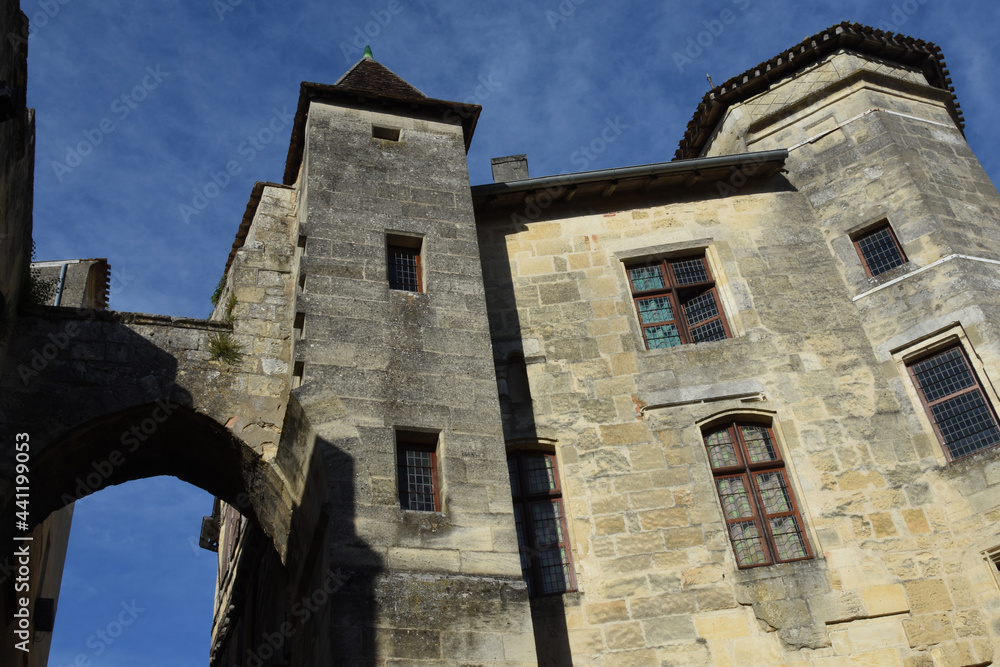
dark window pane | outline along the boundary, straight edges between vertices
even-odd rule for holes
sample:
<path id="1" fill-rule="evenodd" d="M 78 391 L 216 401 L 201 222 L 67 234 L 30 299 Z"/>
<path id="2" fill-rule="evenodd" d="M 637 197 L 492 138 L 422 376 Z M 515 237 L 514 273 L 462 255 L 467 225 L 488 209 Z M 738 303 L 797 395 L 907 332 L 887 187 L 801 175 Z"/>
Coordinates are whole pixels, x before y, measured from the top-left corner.
<path id="1" fill-rule="evenodd" d="M 390 288 L 400 290 L 419 292 L 420 290 L 418 275 L 419 267 L 419 254 L 416 250 L 391 246 L 388 250 L 389 260 L 389 280 Z"/>
<path id="2" fill-rule="evenodd" d="M 979 389 L 940 402 L 931 408 L 932 415 L 952 458 L 958 458 L 1000 443 L 1000 430 Z"/>
<path id="3" fill-rule="evenodd" d="M 404 467 L 401 473 L 403 477 L 403 493 L 402 504 L 405 509 L 424 511 L 435 511 L 432 456 L 430 452 L 417 450 L 405 450 L 404 455 Z"/>
<path id="4" fill-rule="evenodd" d="M 927 401 L 932 402 L 940 398 L 975 385 L 975 381 L 960 348 L 956 347 L 913 365 L 914 373 Z"/>
<path id="5" fill-rule="evenodd" d="M 719 315 L 719 311 L 715 300 L 714 295 L 711 291 L 707 291 L 689 299 L 683 303 L 683 309 L 689 326 L 694 326 Z"/>
<path id="6" fill-rule="evenodd" d="M 523 460 L 527 474 L 528 489 L 527 493 L 544 493 L 556 490 L 555 477 L 551 458 L 543 455 L 534 455 L 532 456 L 525 456 Z"/>
<path id="7" fill-rule="evenodd" d="M 691 329 L 692 338 L 694 343 L 720 340 L 726 339 L 726 334 L 721 320 L 713 320 L 707 324 Z"/>
<path id="8" fill-rule="evenodd" d="M 561 501 L 552 501 L 545 503 L 536 503 L 531 505 L 532 517 L 534 521 L 534 527 L 536 546 L 540 549 L 548 548 L 559 544 L 564 541 L 561 512 Z"/>
<path id="9" fill-rule="evenodd" d="M 903 264 L 904 260 L 892 236 L 890 229 L 887 225 L 858 239 L 857 244 L 872 276 L 879 275 Z"/>
<path id="10" fill-rule="evenodd" d="M 705 268 L 704 261 L 700 258 L 695 259 L 675 261 L 671 262 L 674 275 L 678 285 L 686 285 L 706 282 L 709 280 L 707 272 Z"/>
<path id="11" fill-rule="evenodd" d="M 637 292 L 641 292 L 654 289 L 661 289 L 665 287 L 665 284 L 661 268 L 658 264 L 657 266 L 653 266 L 637 267 L 628 269 L 628 273 L 633 285 L 633 290 Z"/>
<path id="12" fill-rule="evenodd" d="M 559 547 L 539 552 L 539 558 L 542 576 L 542 588 L 544 593 L 556 593 L 565 591 L 569 589 L 572 581 L 569 569 L 569 562 L 566 547 Z"/>

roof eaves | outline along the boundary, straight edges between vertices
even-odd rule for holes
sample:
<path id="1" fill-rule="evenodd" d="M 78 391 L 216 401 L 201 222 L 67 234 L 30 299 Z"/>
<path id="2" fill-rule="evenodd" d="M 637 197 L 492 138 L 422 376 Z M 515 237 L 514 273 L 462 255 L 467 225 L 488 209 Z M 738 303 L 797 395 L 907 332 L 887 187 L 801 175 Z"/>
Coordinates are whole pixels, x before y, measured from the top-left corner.
<path id="1" fill-rule="evenodd" d="M 841 48 L 846 48 L 908 65 L 918 65 L 931 85 L 949 92 L 951 97 L 950 112 L 960 131 L 964 131 L 964 120 L 940 47 L 929 42 L 855 23 L 843 22 L 806 39 L 789 49 L 728 80 L 706 93 L 689 122 L 674 159 L 690 159 L 700 154 L 720 119 L 731 105 L 745 100 L 765 90 L 773 83 Z"/>
<path id="2" fill-rule="evenodd" d="M 688 159 L 634 166 L 599 170 L 533 178 L 510 182 L 482 184 L 471 188 L 472 198 L 478 199 L 520 192 L 528 193 L 546 188 L 578 186 L 585 184 L 608 183 L 631 178 L 656 178 L 662 176 L 692 173 L 711 168 L 736 168 L 751 165 L 771 164 L 776 168 L 782 167 L 789 153 L 785 148 L 776 150 Z M 753 172 L 763 177 L 769 174 L 768 169 Z"/>

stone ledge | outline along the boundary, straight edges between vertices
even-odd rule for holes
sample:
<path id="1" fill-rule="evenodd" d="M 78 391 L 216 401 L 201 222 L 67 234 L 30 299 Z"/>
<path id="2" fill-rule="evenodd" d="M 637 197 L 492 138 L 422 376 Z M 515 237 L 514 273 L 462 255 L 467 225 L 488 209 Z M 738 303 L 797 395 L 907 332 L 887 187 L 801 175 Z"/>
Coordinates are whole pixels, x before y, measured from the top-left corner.
<path id="1" fill-rule="evenodd" d="M 25 309 L 24 316 L 49 319 L 90 321 L 115 323 L 129 325 L 146 325 L 196 329 L 201 329 L 213 331 L 232 331 L 232 325 L 226 322 L 153 314 L 50 306 L 33 306 Z"/>
<path id="2" fill-rule="evenodd" d="M 647 390 L 640 395 L 640 400 L 650 409 L 652 408 L 729 399 L 761 397 L 765 396 L 765 387 L 758 381 L 754 379 L 743 380 L 665 389 Z"/>

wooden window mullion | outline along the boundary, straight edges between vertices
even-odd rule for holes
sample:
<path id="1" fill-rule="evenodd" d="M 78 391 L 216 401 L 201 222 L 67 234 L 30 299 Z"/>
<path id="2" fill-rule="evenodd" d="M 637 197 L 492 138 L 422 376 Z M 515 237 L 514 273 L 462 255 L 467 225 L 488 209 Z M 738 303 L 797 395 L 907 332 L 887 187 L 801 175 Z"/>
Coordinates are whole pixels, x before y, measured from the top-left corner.
<path id="1" fill-rule="evenodd" d="M 770 527 L 767 520 L 766 507 L 761 496 L 752 466 L 750 454 L 739 425 L 735 423 L 731 428 L 744 468 L 745 483 L 748 484 L 747 491 L 750 498 L 763 545 L 770 564 L 777 562 L 777 555 L 772 542 Z"/>
<path id="2" fill-rule="evenodd" d="M 941 444 L 946 457 L 950 461 L 961 458 L 990 447 L 995 447 L 1000 443 L 994 442 L 968 451 L 960 452 L 957 457 L 952 450 L 952 446 L 967 439 L 970 435 L 948 441 L 932 409 L 941 404 L 969 394 L 976 393 L 993 425 L 993 429 L 1000 429 L 1000 424 L 995 407 L 989 399 L 965 349 L 959 343 L 952 346 L 928 355 L 907 365 L 907 370 L 933 428 L 935 434 Z M 971 381 L 970 385 L 933 400 L 928 400 L 925 387 L 921 382 L 914 368 L 922 362 L 947 354 L 954 349 L 958 350 L 958 357 Z M 985 429 L 977 432 L 982 434 Z"/>
<path id="3" fill-rule="evenodd" d="M 718 434 L 726 433 L 737 461 L 735 465 L 713 467 L 713 481 L 720 499 L 727 531 L 739 567 L 746 568 L 804 559 L 812 557 L 811 547 L 805 534 L 801 516 L 785 465 L 770 428 L 766 429 L 766 449 L 772 459 L 752 463 L 749 445 L 739 422 L 733 422 L 724 429 L 711 432 L 704 437 L 711 464 L 713 450 L 718 444 L 709 445 L 709 436 L 713 438 L 713 443 L 719 443 Z M 760 556 L 767 562 L 751 563 L 743 561 L 731 528 L 735 524 L 752 522 L 756 526 L 761 551 Z M 726 499 L 720 488 L 720 480 L 738 479 L 742 482 L 748 507 L 737 510 L 749 512 L 749 516 L 730 518 L 727 514 Z M 781 505 L 788 505 L 786 510 L 769 513 L 763 496 L 762 477 L 777 476 L 778 489 L 770 488 L 771 493 L 777 490 L 784 494 Z M 783 532 L 776 535 L 770 521 L 790 519 L 783 527 Z M 805 555 L 792 558 L 787 557 L 792 550 Z M 782 549 L 786 552 L 783 558 L 779 547 L 779 536 Z M 794 526 L 795 533 L 785 532 Z"/>

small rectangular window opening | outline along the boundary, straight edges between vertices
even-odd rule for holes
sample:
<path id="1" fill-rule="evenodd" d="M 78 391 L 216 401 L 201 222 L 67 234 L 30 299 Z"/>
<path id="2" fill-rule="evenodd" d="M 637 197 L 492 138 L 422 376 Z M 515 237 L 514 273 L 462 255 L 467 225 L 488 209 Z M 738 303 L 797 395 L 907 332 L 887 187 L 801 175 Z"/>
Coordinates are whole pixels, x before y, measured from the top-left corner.
<path id="1" fill-rule="evenodd" d="M 400 129 L 372 125 L 372 137 L 378 139 L 396 142 L 399 140 L 400 134 Z"/>
<path id="2" fill-rule="evenodd" d="M 396 431 L 397 477 L 400 507 L 406 510 L 433 512 L 440 511 L 440 496 L 437 449 L 437 434 Z"/>
<path id="3" fill-rule="evenodd" d="M 889 224 L 887 223 L 856 236 L 852 240 L 869 277 L 874 278 L 904 264 L 907 260 L 905 255 Z"/>
<path id="4" fill-rule="evenodd" d="M 392 234 L 387 234 L 387 264 L 389 285 L 391 289 L 415 292 L 424 292 L 421 257 L 422 241 L 421 237 L 410 237 Z"/>
<path id="5" fill-rule="evenodd" d="M 300 340 L 303 336 L 305 313 L 303 312 L 297 312 L 294 321 L 293 326 L 294 340 Z"/>

